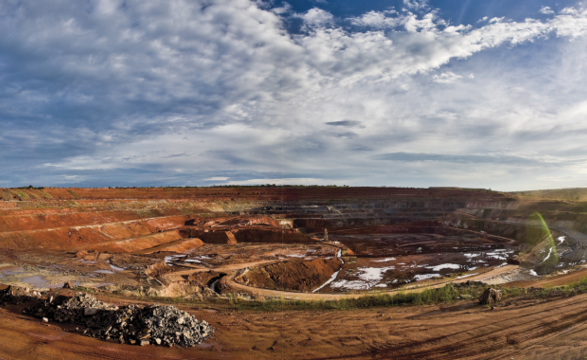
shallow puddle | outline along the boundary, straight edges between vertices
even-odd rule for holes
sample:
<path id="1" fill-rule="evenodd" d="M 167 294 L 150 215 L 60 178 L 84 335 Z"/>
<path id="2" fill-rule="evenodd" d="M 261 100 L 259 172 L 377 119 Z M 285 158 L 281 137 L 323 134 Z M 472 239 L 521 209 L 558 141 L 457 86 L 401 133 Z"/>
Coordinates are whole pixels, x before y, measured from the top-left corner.
<path id="1" fill-rule="evenodd" d="M 24 271 L 22 268 L 18 267 L 14 268 L 13 268 L 5 270 L 0 270 L 0 272 L 4 275 L 15 275 L 23 273 Z"/>
<path id="2" fill-rule="evenodd" d="M 97 270 L 93 272 L 96 272 L 94 273 L 110 274 L 114 274 L 114 272 L 109 270 Z"/>
<path id="3" fill-rule="evenodd" d="M 127 269 L 119 267 L 118 267 L 112 264 L 110 264 L 111 269 L 115 271 L 123 271 Z"/>
<path id="4" fill-rule="evenodd" d="M 32 276 L 26 277 L 21 279 L 21 282 L 30 284 L 36 287 L 40 288 L 44 288 L 48 287 L 51 288 L 58 287 L 62 286 L 62 283 L 54 284 L 50 284 L 48 280 L 46 280 L 43 276 L 39 275 L 34 275 Z M 79 285 L 79 282 L 73 282 L 74 285 Z"/>

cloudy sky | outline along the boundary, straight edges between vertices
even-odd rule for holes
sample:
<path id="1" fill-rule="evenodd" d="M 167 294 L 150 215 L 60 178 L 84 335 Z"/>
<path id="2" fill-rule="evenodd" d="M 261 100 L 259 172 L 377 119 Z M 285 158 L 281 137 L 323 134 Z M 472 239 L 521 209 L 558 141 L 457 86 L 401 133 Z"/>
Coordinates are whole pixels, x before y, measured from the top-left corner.
<path id="1" fill-rule="evenodd" d="M 258 1 L 246 0 L 53 0 L 47 3 L 33 0 L 2 0 L 0 8 L 0 187 L 24 186 L 145 186 L 277 183 L 391 186 L 460 186 L 512 190 L 587 186 L 587 3 L 573 1 L 501 0 L 373 0 L 369 1 L 341 0 Z"/>

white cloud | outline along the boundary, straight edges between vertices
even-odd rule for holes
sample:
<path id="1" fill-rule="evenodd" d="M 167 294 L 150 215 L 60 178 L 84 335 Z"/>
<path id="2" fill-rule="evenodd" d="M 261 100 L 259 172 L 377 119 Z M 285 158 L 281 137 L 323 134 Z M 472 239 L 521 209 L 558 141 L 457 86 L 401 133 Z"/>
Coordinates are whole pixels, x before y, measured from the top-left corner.
<path id="1" fill-rule="evenodd" d="M 271 10 L 247 0 L 161 2 L 148 0 L 119 2 L 79 2 L 62 0 L 47 6 L 34 1 L 0 2 L 0 50 L 3 54 L 3 101 L 0 106 L 3 129 L 0 141 L 4 154 L 22 154 L 22 161 L 34 161 L 44 171 L 97 173 L 131 169 L 169 180 L 171 171 L 201 173 L 202 181 L 226 174 L 227 180 L 277 183 L 282 167 L 288 180 L 309 183 L 324 178 L 373 185 L 413 179 L 483 181 L 485 173 L 509 181 L 528 169 L 494 165 L 446 165 L 441 176 L 431 165 L 407 164 L 387 166 L 372 156 L 384 153 L 438 153 L 443 149 L 468 154 L 484 154 L 497 148 L 528 158 L 557 151 L 572 153 L 573 141 L 549 142 L 543 134 L 556 133 L 562 140 L 581 136 L 582 86 L 569 86 L 584 78 L 587 71 L 583 66 L 587 12 L 582 8 L 567 8 L 549 19 L 517 22 L 497 17 L 477 28 L 451 25 L 434 11 L 427 11 L 424 2 L 407 2 L 405 6 L 422 11 L 373 11 L 345 20 L 317 8 L 300 15 L 306 28 L 301 34 L 288 34 L 284 29 L 284 17 L 292 13 L 289 7 Z M 551 56 L 532 57 L 536 72 L 525 63 L 507 64 L 505 58 L 516 58 L 516 45 L 548 38 L 558 46 Z M 451 92 L 434 92 L 430 86 L 430 73 L 434 82 L 451 83 Z M 351 119 L 362 125 L 354 127 L 325 125 Z M 485 59 L 487 48 L 505 56 Z M 27 119 L 26 126 L 6 119 Z M 465 82 L 459 74 L 471 74 Z M 546 166 L 536 160 L 533 167 Z"/>
<path id="2" fill-rule="evenodd" d="M 334 16 L 330 13 L 324 10 L 317 8 L 312 8 L 305 13 L 299 16 L 303 19 L 306 29 L 321 28 L 331 26 L 334 24 Z"/>
<path id="3" fill-rule="evenodd" d="M 488 18 L 489 17 L 485 16 L 484 17 L 477 21 L 478 22 L 482 22 L 488 20 Z"/>
<path id="4" fill-rule="evenodd" d="M 403 0 L 404 4 L 408 9 L 417 10 L 421 10 L 429 8 L 428 3 L 427 5 L 428 0 Z"/>
<path id="5" fill-rule="evenodd" d="M 444 72 L 439 75 L 434 75 L 433 77 L 433 81 L 439 83 L 450 83 L 461 78 L 462 78 L 462 76 L 454 74 L 455 73 L 448 71 L 450 72 Z"/>
<path id="6" fill-rule="evenodd" d="M 210 181 L 225 181 L 229 179 L 229 177 L 213 177 L 209 178 L 205 179 L 205 180 Z"/>
<path id="7" fill-rule="evenodd" d="M 489 22 L 490 24 L 502 22 L 505 18 L 506 17 L 497 18 L 499 17 L 495 17 L 489 20 Z"/>
<path id="8" fill-rule="evenodd" d="M 551 8 L 547 6 L 543 6 L 540 10 L 540 13 L 545 14 L 554 14 L 554 12 Z"/>
<path id="9" fill-rule="evenodd" d="M 394 17 L 389 15 L 399 14 L 394 10 L 389 10 L 381 12 L 375 11 L 370 11 L 358 17 L 353 17 L 346 19 L 356 26 L 368 27 L 380 29 L 383 28 L 393 28 L 404 24 L 405 17 L 399 16 Z"/>

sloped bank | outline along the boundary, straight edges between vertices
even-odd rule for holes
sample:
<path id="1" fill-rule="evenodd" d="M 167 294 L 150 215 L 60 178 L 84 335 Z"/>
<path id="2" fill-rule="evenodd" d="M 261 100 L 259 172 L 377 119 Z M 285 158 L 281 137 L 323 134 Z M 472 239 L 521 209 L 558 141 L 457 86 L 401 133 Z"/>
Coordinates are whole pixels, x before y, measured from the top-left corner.
<path id="1" fill-rule="evenodd" d="M 340 262 L 338 259 L 317 259 L 306 261 L 299 259 L 294 259 L 253 268 L 246 270 L 240 275 L 235 278 L 236 281 L 246 285 L 267 289 L 288 290 L 306 292 L 310 292 L 328 280 L 334 272 L 339 270 Z"/>

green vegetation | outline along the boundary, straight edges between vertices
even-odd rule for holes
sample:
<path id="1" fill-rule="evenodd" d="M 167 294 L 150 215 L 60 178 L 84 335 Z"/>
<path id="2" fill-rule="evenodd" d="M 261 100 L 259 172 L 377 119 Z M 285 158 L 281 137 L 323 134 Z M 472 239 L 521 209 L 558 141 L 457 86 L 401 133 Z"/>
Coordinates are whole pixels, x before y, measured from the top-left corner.
<path id="1" fill-rule="evenodd" d="M 95 288 L 91 288 L 80 286 L 74 286 L 73 290 L 78 291 L 80 291 L 88 293 L 96 293 L 96 289 Z"/>
<path id="2" fill-rule="evenodd" d="M 18 190 L 16 191 L 19 197 L 19 199 L 25 201 L 23 200 L 28 200 L 29 198 L 29 196 L 27 194 L 20 190 Z"/>
<path id="3" fill-rule="evenodd" d="M 289 310 L 310 310 L 314 309 L 331 310 L 346 310 L 375 307 L 385 307 L 401 305 L 416 305 L 453 302 L 459 299 L 459 294 L 450 284 L 438 289 L 427 289 L 421 292 L 412 292 L 408 293 L 400 292 L 394 295 L 384 294 L 377 294 L 351 299 L 343 298 L 336 300 L 320 300 L 312 301 L 279 299 L 273 298 L 267 299 L 260 301 L 251 301 L 235 296 L 231 296 L 229 301 L 237 310 L 255 310 L 266 311 Z"/>
<path id="4" fill-rule="evenodd" d="M 38 189 L 41 196 L 46 199 L 50 200 L 54 200 L 54 198 L 49 194 L 43 191 L 42 188 L 40 188 Z"/>
<path id="5" fill-rule="evenodd" d="M 581 278 L 580 279 L 569 283 L 563 286 L 562 288 L 567 289 L 579 289 L 583 290 L 587 289 L 587 276 Z"/>

